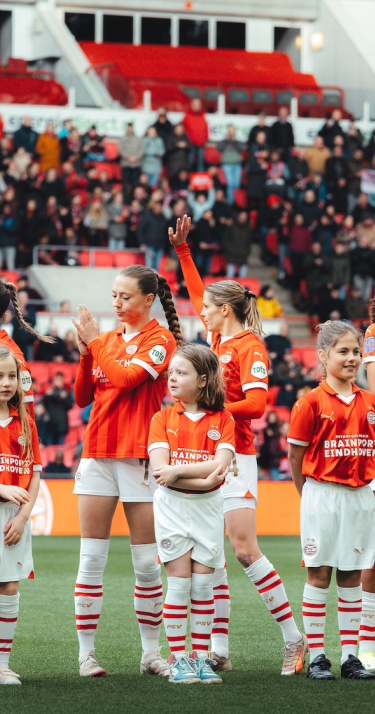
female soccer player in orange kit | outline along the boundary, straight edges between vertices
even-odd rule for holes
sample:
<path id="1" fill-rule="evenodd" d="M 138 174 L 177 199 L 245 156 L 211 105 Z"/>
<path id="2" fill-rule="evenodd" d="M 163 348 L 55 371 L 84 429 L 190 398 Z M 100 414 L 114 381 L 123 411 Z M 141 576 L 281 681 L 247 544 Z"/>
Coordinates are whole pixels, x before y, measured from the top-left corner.
<path id="1" fill-rule="evenodd" d="M 153 500 L 156 482 L 149 472 L 147 447 L 149 426 L 152 416 L 159 410 L 165 393 L 168 363 L 176 345 L 183 341 L 169 286 L 163 278 L 150 269 L 140 265 L 124 268 L 115 279 L 112 287 L 113 305 L 122 327 L 99 335 L 97 326 L 86 307 L 79 308 L 76 326 L 81 357 L 75 388 L 76 402 L 82 407 L 93 404 L 74 490 L 78 495 L 82 541 L 79 568 L 75 592 L 76 625 L 80 648 L 79 667 L 81 676 L 96 677 L 105 676 L 105 671 L 97 662 L 94 646 L 94 640 L 103 600 L 102 578 L 107 559 L 112 518 L 119 498 L 123 504 L 130 532 L 132 558 L 136 579 L 134 601 L 142 642 L 141 674 L 169 675 L 168 663 L 160 656 L 159 639 L 162 617 L 162 586 L 154 531 Z M 166 329 L 150 316 L 150 310 L 157 294 L 161 301 L 170 329 Z"/>
<path id="2" fill-rule="evenodd" d="M 304 564 L 307 568 L 307 579 L 303 596 L 303 612 L 304 626 L 311 654 L 308 675 L 310 679 L 335 679 L 330 670 L 331 662 L 326 658 L 325 639 L 326 606 L 333 568 L 335 567 L 338 599 L 338 620 L 342 652 L 341 661 L 341 678 L 372 679 L 373 675 L 365 669 L 356 655 L 362 603 L 361 570 L 373 567 L 375 556 L 375 505 L 372 491 L 367 487 L 374 477 L 375 411 L 375 396 L 356 386 L 354 382 L 361 360 L 362 335 L 352 325 L 339 321 L 328 321 L 318 327 L 318 355 L 326 377 L 320 385 L 297 401 L 292 410 L 288 441 L 290 445 L 289 457 L 293 480 L 301 497 L 301 541 Z"/>

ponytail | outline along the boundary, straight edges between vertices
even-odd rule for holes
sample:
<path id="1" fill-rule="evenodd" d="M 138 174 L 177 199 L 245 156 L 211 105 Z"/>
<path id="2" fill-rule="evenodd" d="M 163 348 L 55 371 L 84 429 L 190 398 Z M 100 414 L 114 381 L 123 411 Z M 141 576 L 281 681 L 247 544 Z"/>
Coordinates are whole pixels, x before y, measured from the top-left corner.
<path id="1" fill-rule="evenodd" d="M 13 283 L 9 282 L 5 282 L 4 285 L 9 295 L 9 301 L 11 301 L 13 305 L 15 315 L 17 318 L 21 326 L 27 331 L 33 335 L 39 340 L 43 342 L 50 343 L 55 343 L 55 339 L 51 336 L 41 335 L 34 330 L 24 319 L 19 306 L 17 294 L 17 288 Z"/>

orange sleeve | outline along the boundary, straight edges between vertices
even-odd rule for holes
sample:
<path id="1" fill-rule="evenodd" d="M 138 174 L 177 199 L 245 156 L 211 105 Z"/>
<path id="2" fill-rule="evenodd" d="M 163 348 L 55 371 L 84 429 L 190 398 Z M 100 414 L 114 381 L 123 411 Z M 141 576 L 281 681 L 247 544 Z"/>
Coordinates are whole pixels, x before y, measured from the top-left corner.
<path id="1" fill-rule="evenodd" d="M 313 409 L 309 401 L 303 397 L 295 403 L 292 409 L 288 437 L 288 441 L 292 440 L 292 442 L 302 442 L 302 444 L 309 444 L 315 432 L 315 418 Z"/>
<path id="2" fill-rule="evenodd" d="M 219 444 L 223 445 L 226 444 L 233 446 L 233 452 L 235 452 L 235 429 L 233 417 L 229 414 L 224 413 L 223 418 L 222 428 L 222 432 Z"/>
<path id="3" fill-rule="evenodd" d="M 203 302 L 204 284 L 192 258 L 188 244 L 186 243 L 175 247 L 176 252 L 180 261 L 183 274 L 189 294 L 191 300 L 199 317 L 203 307 Z M 205 324 L 203 320 L 201 321 Z"/>
<path id="4" fill-rule="evenodd" d="M 38 434 L 35 422 L 30 416 L 29 421 L 31 431 L 31 435 L 33 455 L 33 465 L 34 467 L 38 465 L 41 466 L 42 462 L 40 452 L 39 441 Z"/>
<path id="5" fill-rule="evenodd" d="M 143 382 L 150 378 L 149 372 L 143 367 L 133 362 L 126 367 L 119 364 L 110 354 L 99 338 L 97 338 L 88 343 L 87 347 L 95 361 L 100 367 L 114 387 L 124 392 L 131 392 Z"/>
<path id="6" fill-rule="evenodd" d="M 170 444 L 167 436 L 166 425 L 165 413 L 161 412 L 157 412 L 153 417 L 150 424 L 150 429 L 149 434 L 148 445 L 149 447 L 154 444 Z"/>
<path id="7" fill-rule="evenodd" d="M 245 399 L 232 403 L 226 403 L 225 407 L 232 415 L 235 420 L 252 419 L 258 419 L 263 415 L 266 407 L 267 394 L 266 390 L 259 388 L 255 388 L 245 392 Z"/>
<path id="8" fill-rule="evenodd" d="M 82 408 L 88 406 L 93 401 L 94 395 L 93 359 L 91 355 L 81 355 L 77 375 L 76 377 L 74 390 L 75 400 L 78 406 Z"/>

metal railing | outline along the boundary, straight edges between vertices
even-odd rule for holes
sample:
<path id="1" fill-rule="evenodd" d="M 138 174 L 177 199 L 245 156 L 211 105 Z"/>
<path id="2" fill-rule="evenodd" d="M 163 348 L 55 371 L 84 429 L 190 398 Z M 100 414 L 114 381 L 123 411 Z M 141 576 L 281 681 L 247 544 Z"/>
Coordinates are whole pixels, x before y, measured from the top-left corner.
<path id="1" fill-rule="evenodd" d="M 32 265 L 39 265 L 39 254 L 43 253 L 64 252 L 69 253 L 67 252 L 77 253 L 79 258 L 79 254 L 89 253 L 89 264 L 80 267 L 98 267 L 95 263 L 95 253 L 108 254 L 113 254 L 119 252 L 123 252 L 140 255 L 141 251 L 137 248 L 125 248 L 120 251 L 111 251 L 107 248 L 103 248 L 87 246 L 64 246 L 56 244 L 50 244 L 46 246 L 38 245 L 34 246 L 32 256 Z M 69 265 L 65 265 L 61 267 L 69 267 Z M 111 267 L 118 267 L 114 265 Z"/>

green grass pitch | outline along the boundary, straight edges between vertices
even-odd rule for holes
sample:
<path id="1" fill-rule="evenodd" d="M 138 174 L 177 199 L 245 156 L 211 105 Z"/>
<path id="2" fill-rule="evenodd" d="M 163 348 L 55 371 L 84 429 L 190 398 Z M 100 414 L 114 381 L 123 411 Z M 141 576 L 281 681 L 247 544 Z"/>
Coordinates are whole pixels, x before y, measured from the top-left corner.
<path id="1" fill-rule="evenodd" d="M 74 618 L 73 591 L 78 562 L 79 538 L 40 537 L 34 539 L 35 580 L 21 582 L 21 609 L 11 662 L 12 668 L 21 674 L 23 687 L 0 687 L 0 711 L 5 714 L 31 713 L 46 714 L 140 713 L 145 714 L 219 714 L 245 712 L 250 714 L 295 712 L 299 714 L 353 714 L 372 714 L 375 710 L 375 682 L 340 680 L 339 675 L 340 652 L 336 614 L 336 591 L 332 583 L 329 603 L 327 633 L 327 653 L 333 663 L 333 671 L 339 677 L 333 682 L 308 681 L 304 673 L 291 677 L 281 677 L 282 641 L 278 626 L 273 621 L 255 590 L 236 561 L 229 545 L 227 549 L 228 570 L 232 602 L 231 647 L 234 671 L 223 675 L 223 685 L 172 686 L 166 679 L 139 675 L 140 643 L 133 607 L 133 576 L 128 538 L 111 539 L 110 555 L 104 579 L 104 608 L 97 635 L 96 648 L 99 661 L 107 670 L 107 678 L 90 680 L 79 678 L 77 671 L 77 647 Z M 261 549 L 273 563 L 283 579 L 298 623 L 302 626 L 301 601 L 305 573 L 300 567 L 300 547 L 298 538 L 278 538 L 260 537 Z M 162 637 L 164 655 L 167 649 L 163 631 Z"/>

